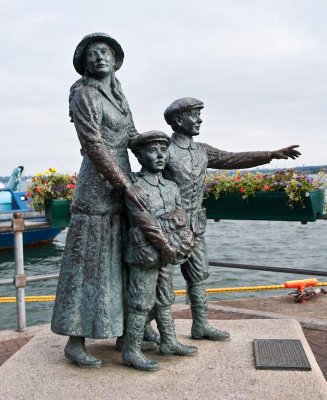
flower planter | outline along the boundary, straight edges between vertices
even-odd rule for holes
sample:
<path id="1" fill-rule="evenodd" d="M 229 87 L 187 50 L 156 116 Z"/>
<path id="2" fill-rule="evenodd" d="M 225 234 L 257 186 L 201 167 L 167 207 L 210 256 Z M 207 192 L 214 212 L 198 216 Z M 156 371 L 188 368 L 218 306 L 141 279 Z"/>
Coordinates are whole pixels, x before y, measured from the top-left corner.
<path id="1" fill-rule="evenodd" d="M 46 218 L 50 220 L 51 226 L 54 228 L 64 228 L 69 226 L 70 218 L 71 215 L 70 210 L 71 201 L 63 199 L 55 199 L 48 202 L 46 206 L 45 213 Z"/>
<path id="2" fill-rule="evenodd" d="M 207 219 L 225 219 L 248 220 L 264 220 L 287 221 L 292 221 L 311 222 L 316 221 L 317 217 L 323 214 L 324 190 L 320 189 L 309 192 L 309 196 L 305 196 L 303 192 L 303 200 L 304 208 L 299 204 L 295 204 L 293 208 L 289 208 L 288 203 L 288 198 L 286 192 L 256 192 L 256 196 L 244 200 L 241 193 L 235 193 L 228 195 L 223 195 L 217 201 L 211 194 L 204 202 L 204 206 L 207 210 Z"/>

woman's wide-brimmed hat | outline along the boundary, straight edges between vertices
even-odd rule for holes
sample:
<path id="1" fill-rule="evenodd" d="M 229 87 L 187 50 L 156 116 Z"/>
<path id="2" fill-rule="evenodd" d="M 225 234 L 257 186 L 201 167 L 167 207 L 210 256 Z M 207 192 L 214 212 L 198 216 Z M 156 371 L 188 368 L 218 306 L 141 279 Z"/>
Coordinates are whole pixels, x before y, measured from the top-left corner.
<path id="1" fill-rule="evenodd" d="M 93 33 L 84 37 L 81 41 L 77 46 L 74 53 L 73 62 L 75 69 L 80 75 L 84 74 L 85 67 L 84 62 L 84 52 L 86 48 L 91 42 L 98 41 L 104 42 L 108 44 L 115 54 L 115 63 L 114 68 L 116 72 L 119 69 L 123 63 L 124 55 L 122 48 L 118 42 L 114 39 L 108 35 L 104 33 Z"/>

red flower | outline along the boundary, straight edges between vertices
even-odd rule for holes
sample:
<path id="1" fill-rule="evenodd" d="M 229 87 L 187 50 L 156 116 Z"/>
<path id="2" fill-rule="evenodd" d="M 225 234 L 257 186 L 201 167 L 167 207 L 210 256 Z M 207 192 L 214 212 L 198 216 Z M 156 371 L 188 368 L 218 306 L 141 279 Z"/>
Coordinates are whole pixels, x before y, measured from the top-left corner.
<path id="1" fill-rule="evenodd" d="M 66 188 L 70 189 L 74 189 L 75 187 L 75 185 L 73 184 L 68 184 L 67 183 Z"/>
<path id="2" fill-rule="evenodd" d="M 239 181 L 241 180 L 241 177 L 239 176 L 237 176 L 233 179 L 238 182 Z"/>
<path id="3" fill-rule="evenodd" d="M 31 193 L 28 191 L 27 193 L 26 191 L 25 197 L 28 197 L 26 198 L 31 197 Z"/>
<path id="4" fill-rule="evenodd" d="M 268 185 L 264 185 L 264 188 L 263 186 L 262 191 L 269 191 L 270 190 L 270 186 Z"/>
<path id="5" fill-rule="evenodd" d="M 36 189 L 35 189 L 37 193 L 41 193 L 41 188 L 40 187 L 36 187 Z"/>
<path id="6" fill-rule="evenodd" d="M 239 193 L 244 193 L 245 191 L 245 190 L 242 186 L 239 191 L 241 192 Z"/>

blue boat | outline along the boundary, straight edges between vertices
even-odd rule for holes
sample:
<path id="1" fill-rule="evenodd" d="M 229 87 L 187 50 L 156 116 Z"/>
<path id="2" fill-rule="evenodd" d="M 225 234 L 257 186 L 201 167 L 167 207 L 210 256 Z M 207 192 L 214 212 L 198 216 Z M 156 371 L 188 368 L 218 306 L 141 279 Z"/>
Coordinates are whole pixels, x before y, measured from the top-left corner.
<path id="1" fill-rule="evenodd" d="M 25 224 L 25 229 L 23 233 L 23 241 L 24 245 L 34 245 L 51 241 L 64 229 L 62 228 L 51 228 L 49 221 L 45 218 L 44 213 L 37 212 L 30 208 L 27 203 L 26 192 L 22 191 L 14 191 L 8 188 L 0 189 L 0 250 L 14 247 L 14 235 L 11 226 L 14 212 L 21 212 L 23 216 Z M 38 227 L 32 227 L 37 223 Z"/>

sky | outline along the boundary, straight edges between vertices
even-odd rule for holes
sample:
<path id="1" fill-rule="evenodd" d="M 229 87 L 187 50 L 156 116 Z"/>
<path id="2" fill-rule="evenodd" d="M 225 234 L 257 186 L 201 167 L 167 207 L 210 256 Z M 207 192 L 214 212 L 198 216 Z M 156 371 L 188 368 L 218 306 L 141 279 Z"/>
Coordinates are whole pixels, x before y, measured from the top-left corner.
<path id="1" fill-rule="evenodd" d="M 72 58 L 76 46 L 85 35 L 94 32 L 106 32 L 120 43 L 125 53 L 124 64 L 117 74 L 132 111 L 136 128 L 140 132 L 156 129 L 170 134 L 172 129 L 164 122 L 163 111 L 176 98 L 191 96 L 202 100 L 205 105 L 201 115 L 203 122 L 198 140 L 228 151 L 274 150 L 295 144 L 300 145 L 301 157 L 296 160 L 273 160 L 268 167 L 290 167 L 327 164 L 327 0 L 186 0 L 136 0 L 50 1 L 0 0 L 1 50 L 0 75 L 1 79 L 0 102 L 1 133 L 0 150 L 0 176 L 9 175 L 16 165 L 25 165 L 25 175 L 33 175 L 52 167 L 61 172 L 78 172 L 81 163 L 80 148 L 75 129 L 68 116 L 68 100 L 69 88 L 79 77 L 73 67 Z M 132 170 L 139 170 L 138 162 L 131 156 Z"/>

